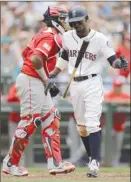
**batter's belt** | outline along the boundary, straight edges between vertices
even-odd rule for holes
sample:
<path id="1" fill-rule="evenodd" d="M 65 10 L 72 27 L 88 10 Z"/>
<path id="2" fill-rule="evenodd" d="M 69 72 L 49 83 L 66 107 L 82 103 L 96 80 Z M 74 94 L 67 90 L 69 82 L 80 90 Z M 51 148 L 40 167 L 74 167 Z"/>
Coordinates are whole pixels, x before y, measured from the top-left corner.
<path id="1" fill-rule="evenodd" d="M 97 76 L 97 74 L 92 74 L 88 76 L 87 76 L 74 77 L 74 79 L 73 77 L 74 81 L 83 81 L 90 78 Z"/>

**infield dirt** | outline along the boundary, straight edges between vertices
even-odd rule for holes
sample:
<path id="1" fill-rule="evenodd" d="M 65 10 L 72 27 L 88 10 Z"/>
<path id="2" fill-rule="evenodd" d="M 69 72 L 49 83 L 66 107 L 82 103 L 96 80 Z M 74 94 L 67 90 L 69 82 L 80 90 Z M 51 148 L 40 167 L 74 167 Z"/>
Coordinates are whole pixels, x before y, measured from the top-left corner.
<path id="1" fill-rule="evenodd" d="M 130 180 L 130 168 L 101 168 L 100 174 L 98 178 L 88 178 L 86 175 L 87 169 L 85 168 L 77 168 L 74 173 L 68 174 L 61 174 L 53 176 L 49 175 L 47 170 L 40 168 L 31 168 L 33 169 L 29 169 L 29 176 L 27 177 L 16 177 L 9 175 L 1 174 L 1 181 L 4 182 L 83 182 L 87 181 L 92 182 L 129 182 Z"/>

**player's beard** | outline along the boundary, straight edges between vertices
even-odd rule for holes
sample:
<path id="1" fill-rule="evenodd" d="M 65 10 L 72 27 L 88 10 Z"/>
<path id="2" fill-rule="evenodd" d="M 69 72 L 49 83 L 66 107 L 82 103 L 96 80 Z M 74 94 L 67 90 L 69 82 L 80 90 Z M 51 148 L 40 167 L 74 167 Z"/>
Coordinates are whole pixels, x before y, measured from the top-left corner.
<path id="1" fill-rule="evenodd" d="M 77 26 L 79 27 L 75 28 L 77 34 L 81 37 L 85 36 L 85 30 L 83 26 Z"/>
<path id="2" fill-rule="evenodd" d="M 80 25 L 75 27 L 74 27 L 77 33 L 78 32 L 81 33 L 79 32 L 84 32 L 84 27 Z"/>

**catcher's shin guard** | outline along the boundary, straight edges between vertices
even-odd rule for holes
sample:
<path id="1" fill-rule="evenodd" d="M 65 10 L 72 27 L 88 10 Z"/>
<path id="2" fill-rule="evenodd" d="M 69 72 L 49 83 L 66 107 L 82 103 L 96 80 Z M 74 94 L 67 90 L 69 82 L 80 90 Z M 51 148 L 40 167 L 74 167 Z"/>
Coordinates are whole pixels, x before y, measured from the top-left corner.
<path id="1" fill-rule="evenodd" d="M 60 148 L 60 138 L 59 123 L 60 117 L 58 113 L 56 108 L 52 108 L 50 112 L 44 117 L 42 118 L 42 122 L 48 123 L 49 119 L 52 119 L 51 124 L 50 124 L 44 128 L 43 127 L 42 134 L 42 139 L 44 146 L 45 150 L 45 154 L 48 162 L 48 168 L 52 168 L 52 165 L 55 165 L 62 161 L 61 153 Z M 53 119 L 52 117 L 53 115 Z"/>
<path id="2" fill-rule="evenodd" d="M 41 123 L 41 121 L 39 117 L 34 115 L 33 117 L 28 116 L 26 117 L 21 118 L 21 120 L 14 134 L 14 135 L 11 147 L 10 148 L 9 153 L 10 159 L 8 163 L 8 166 L 15 165 L 17 165 L 18 164 L 23 153 L 26 147 L 29 142 L 29 137 L 34 133 L 36 129 Z"/>

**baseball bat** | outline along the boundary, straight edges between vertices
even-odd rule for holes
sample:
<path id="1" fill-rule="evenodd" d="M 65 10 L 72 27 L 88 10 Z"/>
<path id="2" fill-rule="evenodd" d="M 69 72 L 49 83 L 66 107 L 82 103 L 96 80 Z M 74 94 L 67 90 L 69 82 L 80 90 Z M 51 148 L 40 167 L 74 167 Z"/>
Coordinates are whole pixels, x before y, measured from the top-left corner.
<path id="1" fill-rule="evenodd" d="M 81 47 L 77 57 L 76 62 L 71 75 L 70 77 L 69 84 L 68 82 L 67 86 L 65 90 L 62 98 L 65 99 L 69 88 L 74 76 L 77 69 L 80 63 L 87 48 L 89 44 L 90 43 L 84 40 Z"/>

